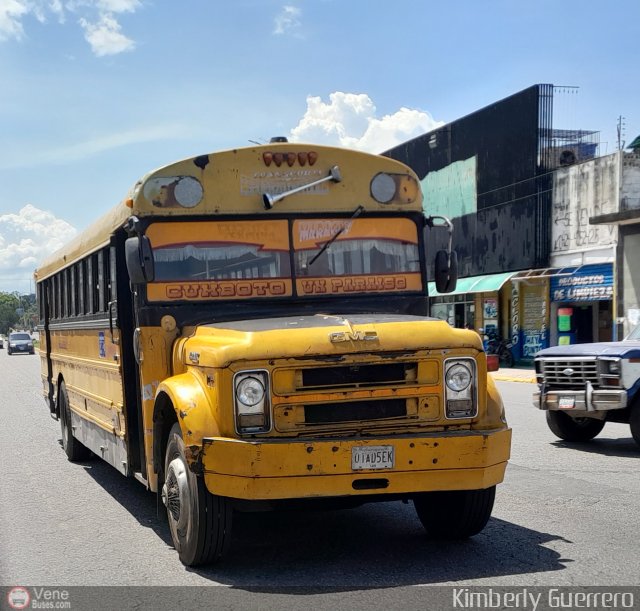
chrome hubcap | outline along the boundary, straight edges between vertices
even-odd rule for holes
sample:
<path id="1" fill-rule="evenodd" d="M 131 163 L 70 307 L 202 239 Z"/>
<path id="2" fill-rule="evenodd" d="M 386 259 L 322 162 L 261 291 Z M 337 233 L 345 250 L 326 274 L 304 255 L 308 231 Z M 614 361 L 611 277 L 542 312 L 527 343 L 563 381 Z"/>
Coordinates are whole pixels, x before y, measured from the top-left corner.
<path id="1" fill-rule="evenodd" d="M 186 524 L 188 520 L 189 508 L 189 500 L 188 477 L 185 466 L 181 458 L 176 458 L 169 463 L 167 475 L 162 490 L 162 500 L 172 518 L 175 522 L 178 529 L 182 529 Z"/>

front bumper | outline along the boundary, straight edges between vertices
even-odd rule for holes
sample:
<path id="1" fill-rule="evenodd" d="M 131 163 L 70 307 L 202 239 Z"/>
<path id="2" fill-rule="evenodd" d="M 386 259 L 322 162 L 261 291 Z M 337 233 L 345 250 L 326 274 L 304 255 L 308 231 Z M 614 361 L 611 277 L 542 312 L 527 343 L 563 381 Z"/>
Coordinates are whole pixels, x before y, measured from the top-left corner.
<path id="1" fill-rule="evenodd" d="M 201 457 L 206 487 L 214 494 L 234 498 L 252 500 L 264 500 L 365 495 L 407 494 L 440 490 L 484 489 L 502 482 L 510 453 L 511 429 L 497 431 L 468 431 L 456 433 L 370 439 L 306 441 L 274 440 L 247 441 L 224 438 L 204 438 Z M 395 454 L 395 466 L 390 469 L 351 470 L 352 447 L 357 446 L 382 446 L 393 445 Z"/>
<path id="2" fill-rule="evenodd" d="M 538 390 L 533 393 L 533 405 L 542 410 L 554 410 L 570 412 L 598 412 L 625 408 L 628 403 L 626 390 L 593 390 L 589 384 L 585 390 L 547 390 L 542 392 Z M 573 407 L 560 407 L 561 400 L 571 404 L 573 398 Z"/>
<path id="3" fill-rule="evenodd" d="M 13 352 L 21 352 L 30 353 L 30 354 L 34 352 L 34 348 L 33 346 L 25 345 L 15 345 L 13 346 L 9 346 L 10 350 Z"/>

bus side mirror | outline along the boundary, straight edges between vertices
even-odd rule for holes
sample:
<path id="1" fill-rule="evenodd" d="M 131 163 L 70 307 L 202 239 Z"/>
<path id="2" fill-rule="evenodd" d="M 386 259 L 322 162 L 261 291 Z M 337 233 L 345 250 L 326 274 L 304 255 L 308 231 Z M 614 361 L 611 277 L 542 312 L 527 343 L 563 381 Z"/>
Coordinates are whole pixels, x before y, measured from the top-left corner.
<path id="1" fill-rule="evenodd" d="M 435 282 L 437 293 L 449 293 L 456 289 L 458 272 L 457 257 L 456 251 L 451 251 L 450 255 L 446 250 L 440 250 L 436 253 L 435 262 Z"/>
<path id="2" fill-rule="evenodd" d="M 125 242 L 125 256 L 127 268 L 130 280 L 132 284 L 140 284 L 153 281 L 155 276 L 153 255 L 151 245 L 148 237 L 143 235 L 128 238 Z"/>

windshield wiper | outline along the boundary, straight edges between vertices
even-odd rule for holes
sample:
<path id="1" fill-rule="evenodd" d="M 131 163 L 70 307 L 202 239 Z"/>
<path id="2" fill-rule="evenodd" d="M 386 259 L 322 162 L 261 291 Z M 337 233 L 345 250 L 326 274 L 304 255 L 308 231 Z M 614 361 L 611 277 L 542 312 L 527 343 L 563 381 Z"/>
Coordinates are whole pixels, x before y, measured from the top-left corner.
<path id="1" fill-rule="evenodd" d="M 262 194 L 264 208 L 269 211 L 274 204 L 288 196 L 296 193 L 310 189 L 327 181 L 338 182 L 342 182 L 342 177 L 338 166 L 336 165 L 329 170 L 329 175 L 325 177 L 301 186 L 293 188 L 288 191 L 275 196 L 268 193 Z"/>
<path id="2" fill-rule="evenodd" d="M 329 240 L 324 243 L 320 249 L 314 256 L 309 262 L 308 260 L 307 266 L 310 267 L 328 248 L 345 230 L 346 224 L 338 230 Z M 360 216 L 364 209 L 363 205 L 359 205 L 356 209 L 352 215 L 348 220 L 352 220 Z"/>

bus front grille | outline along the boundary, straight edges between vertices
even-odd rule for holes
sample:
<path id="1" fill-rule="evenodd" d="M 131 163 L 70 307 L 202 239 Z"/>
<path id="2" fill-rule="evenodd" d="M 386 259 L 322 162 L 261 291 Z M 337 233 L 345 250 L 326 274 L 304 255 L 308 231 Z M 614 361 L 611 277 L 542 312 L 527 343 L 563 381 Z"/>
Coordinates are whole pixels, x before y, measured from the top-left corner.
<path id="1" fill-rule="evenodd" d="M 304 409 L 305 424 L 322 424 L 377 420 L 406 417 L 407 409 L 405 400 L 392 399 L 393 400 L 376 400 L 358 401 L 343 403 L 330 403 L 306 405 Z"/>
<path id="2" fill-rule="evenodd" d="M 344 366 L 324 367 L 302 370 L 297 389 L 306 391 L 317 390 L 324 391 L 334 389 L 346 390 L 364 387 L 381 387 L 395 385 L 403 385 L 416 379 L 417 363 L 388 362 L 383 364 L 356 364 Z"/>

